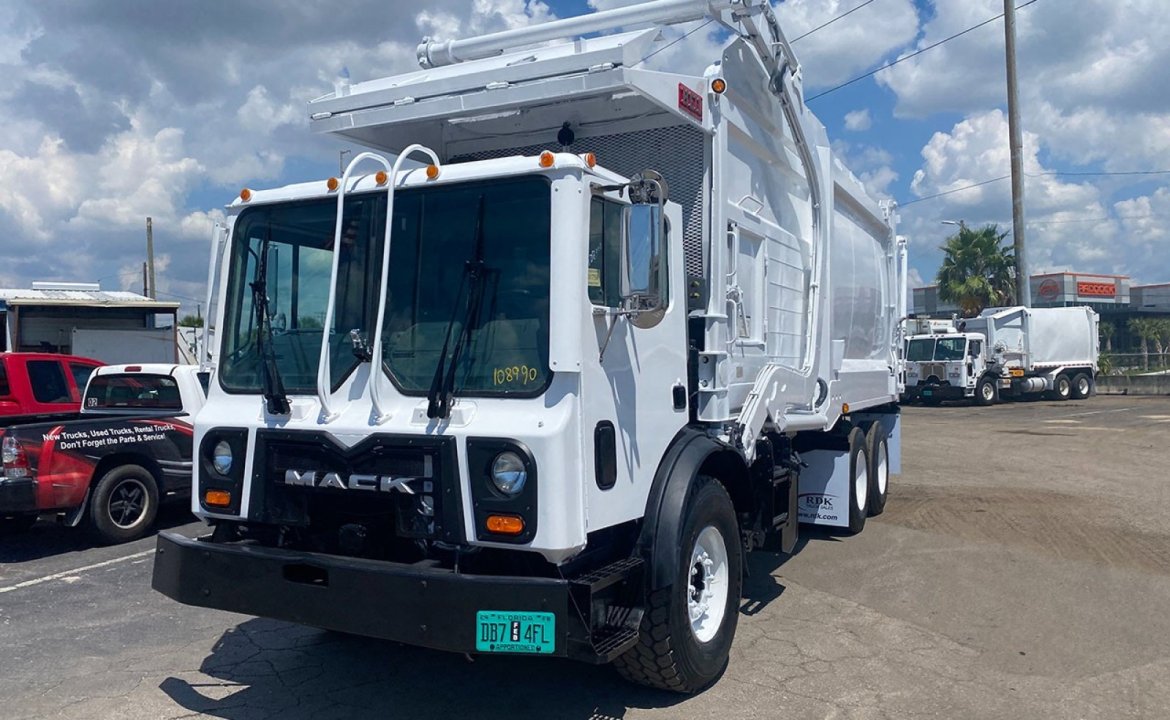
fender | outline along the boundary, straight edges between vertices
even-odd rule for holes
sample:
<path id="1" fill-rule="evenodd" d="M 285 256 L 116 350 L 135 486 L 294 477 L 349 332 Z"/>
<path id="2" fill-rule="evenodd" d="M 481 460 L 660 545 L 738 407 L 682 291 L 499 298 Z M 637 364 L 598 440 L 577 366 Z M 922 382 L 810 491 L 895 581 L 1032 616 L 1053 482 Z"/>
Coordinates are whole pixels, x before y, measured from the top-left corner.
<path id="1" fill-rule="evenodd" d="M 655 474 L 649 495 L 641 531 L 637 544 L 637 552 L 647 563 L 649 570 L 646 576 L 649 590 L 653 591 L 674 584 L 676 571 L 681 555 L 681 535 L 683 516 L 689 492 L 704 463 L 714 454 L 726 452 L 741 457 L 736 450 L 727 444 L 712 438 L 694 427 L 685 427 L 677 434 L 664 455 Z"/>

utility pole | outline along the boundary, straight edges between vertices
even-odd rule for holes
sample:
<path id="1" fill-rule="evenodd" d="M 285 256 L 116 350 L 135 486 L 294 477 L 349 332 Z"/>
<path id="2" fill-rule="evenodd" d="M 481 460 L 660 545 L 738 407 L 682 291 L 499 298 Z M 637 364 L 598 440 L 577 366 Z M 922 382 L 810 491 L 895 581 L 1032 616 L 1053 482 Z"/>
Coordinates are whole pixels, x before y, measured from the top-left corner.
<path id="1" fill-rule="evenodd" d="M 1026 307 L 1031 307 L 1030 278 L 1027 268 L 1025 249 L 1024 205 L 1024 177 L 1022 167 L 1022 133 L 1019 116 L 1015 37 L 1015 0 L 1004 0 L 1004 10 L 1008 111 L 1010 143 L 1012 190 L 1014 255 L 1016 264 L 1016 287 L 1017 303 Z"/>
<path id="2" fill-rule="evenodd" d="M 143 293 L 152 299 L 156 299 L 155 274 L 154 253 L 152 227 L 152 218 L 147 216 L 146 221 L 147 266 L 148 267 L 147 280 L 147 290 Z"/>

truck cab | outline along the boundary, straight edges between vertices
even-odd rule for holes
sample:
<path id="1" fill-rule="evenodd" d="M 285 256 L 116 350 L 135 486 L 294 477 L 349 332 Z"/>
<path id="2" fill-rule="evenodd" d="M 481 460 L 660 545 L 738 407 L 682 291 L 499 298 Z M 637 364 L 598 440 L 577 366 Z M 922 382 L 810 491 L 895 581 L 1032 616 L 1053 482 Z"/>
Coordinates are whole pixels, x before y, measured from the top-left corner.
<path id="1" fill-rule="evenodd" d="M 911 336 L 907 341 L 906 362 L 907 379 L 905 393 L 909 401 L 920 400 L 925 403 L 936 404 L 945 400 L 957 400 L 974 398 L 980 382 L 988 371 L 990 359 L 986 351 L 986 339 L 981 334 L 946 332 L 937 334 Z"/>

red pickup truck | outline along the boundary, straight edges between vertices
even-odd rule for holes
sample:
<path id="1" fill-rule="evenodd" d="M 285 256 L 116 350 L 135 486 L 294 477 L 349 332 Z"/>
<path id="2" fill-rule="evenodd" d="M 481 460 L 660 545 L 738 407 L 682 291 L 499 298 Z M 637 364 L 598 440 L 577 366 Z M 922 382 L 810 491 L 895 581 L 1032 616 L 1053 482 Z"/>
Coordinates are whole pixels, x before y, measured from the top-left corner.
<path id="1" fill-rule="evenodd" d="M 76 416 L 79 412 L 82 392 L 91 373 L 104 363 L 92 359 L 59 354 L 3 352 L 0 356 L 0 428 L 21 422 Z"/>

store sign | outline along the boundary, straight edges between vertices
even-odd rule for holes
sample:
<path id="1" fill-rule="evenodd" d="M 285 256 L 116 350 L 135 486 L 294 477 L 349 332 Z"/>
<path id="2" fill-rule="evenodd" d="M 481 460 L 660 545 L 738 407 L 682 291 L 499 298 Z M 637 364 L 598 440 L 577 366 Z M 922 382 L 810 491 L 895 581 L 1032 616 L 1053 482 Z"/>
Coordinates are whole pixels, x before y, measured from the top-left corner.
<path id="1" fill-rule="evenodd" d="M 1114 283 L 1089 282 L 1078 282 L 1077 287 L 1077 292 L 1078 296 L 1093 297 L 1109 297 L 1111 298 L 1116 296 L 1116 287 Z"/>
<path id="2" fill-rule="evenodd" d="M 1054 299 L 1060 295 L 1062 290 L 1061 285 L 1057 280 L 1049 278 L 1045 280 L 1038 286 L 1037 295 L 1041 298 L 1048 300 Z"/>

